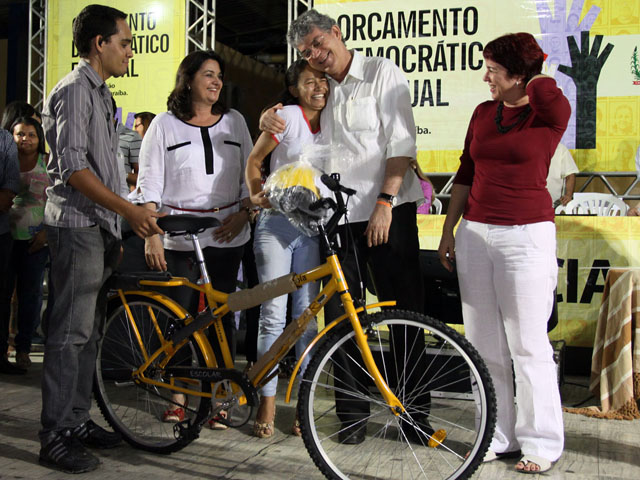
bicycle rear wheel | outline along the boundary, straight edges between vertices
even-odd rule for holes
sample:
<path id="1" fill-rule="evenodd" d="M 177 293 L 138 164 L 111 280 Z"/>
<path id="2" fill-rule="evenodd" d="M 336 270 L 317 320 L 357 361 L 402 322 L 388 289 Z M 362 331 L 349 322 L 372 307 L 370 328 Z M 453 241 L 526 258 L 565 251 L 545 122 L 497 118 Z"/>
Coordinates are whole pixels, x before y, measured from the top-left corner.
<path id="1" fill-rule="evenodd" d="M 108 423 L 134 447 L 157 453 L 169 453 L 179 450 L 196 438 L 199 428 L 195 425 L 210 414 L 211 399 L 188 394 L 183 401 L 176 401 L 170 389 L 135 381 L 131 374 L 145 362 L 145 355 L 151 355 L 159 349 L 171 329 L 176 328 L 176 315 L 160 303 L 144 296 L 128 296 L 127 300 L 133 316 L 135 327 L 127 317 L 124 304 L 111 309 L 107 317 L 104 334 L 98 345 L 94 390 L 98 405 Z M 194 339 L 190 338 L 188 342 L 172 356 L 169 366 L 205 366 L 202 353 Z M 177 435 L 177 420 L 165 419 L 165 412 L 179 408 L 184 412 L 184 420 L 191 420 L 192 429 L 188 435 Z M 165 376 L 159 364 L 167 358 L 162 353 L 145 372 L 146 377 L 162 384 L 171 384 L 172 379 Z M 207 393 L 211 391 L 211 384 L 191 379 L 173 379 L 174 383 L 194 391 Z M 181 416 L 179 410 L 176 415 Z"/>
<path id="2" fill-rule="evenodd" d="M 347 322 L 328 337 L 311 359 L 300 386 L 298 409 L 303 440 L 313 460 L 328 479 L 464 479 L 476 470 L 489 446 L 495 425 L 496 407 L 494 389 L 487 369 L 476 351 L 465 338 L 441 322 L 413 312 L 389 310 L 366 317 L 364 329 L 377 366 L 389 386 L 402 403 L 406 412 L 396 416 L 389 408 L 366 370 L 355 341 L 353 329 Z"/>

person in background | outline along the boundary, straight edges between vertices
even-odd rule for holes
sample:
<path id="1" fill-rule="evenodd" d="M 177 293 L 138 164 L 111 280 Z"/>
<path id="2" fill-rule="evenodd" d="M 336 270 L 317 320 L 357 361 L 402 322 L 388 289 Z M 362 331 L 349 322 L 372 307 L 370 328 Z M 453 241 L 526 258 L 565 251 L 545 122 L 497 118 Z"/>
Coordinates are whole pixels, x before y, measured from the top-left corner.
<path id="1" fill-rule="evenodd" d="M 53 186 L 48 187 L 44 221 L 51 259 L 51 278 L 57 299 L 43 329 L 46 335 L 42 380 L 42 403 L 39 462 L 44 466 L 71 474 L 95 470 L 101 461 L 86 448 L 113 448 L 121 442 L 121 435 L 104 429 L 90 419 L 91 397 L 98 341 L 106 312 L 106 281 L 117 266 L 120 255 L 120 224 L 118 215 L 125 217 L 136 233 L 141 236 L 164 232 L 156 225 L 156 218 L 161 215 L 130 203 L 119 196 L 122 180 L 117 156 L 118 142 L 113 120 L 112 96 L 105 82 L 109 77 L 125 75 L 132 54 L 132 35 L 125 12 L 102 5 L 88 5 L 73 20 L 73 41 L 80 57 L 78 66 L 55 85 L 46 100 L 42 119 L 47 142 L 51 150 L 47 170 Z"/>
<path id="2" fill-rule="evenodd" d="M 17 119 L 21 117 L 33 117 L 39 122 L 41 122 L 41 117 L 40 113 L 36 111 L 34 107 L 26 102 L 18 100 L 8 103 L 3 112 L 1 121 L 0 122 L 0 128 L 9 131 Z"/>
<path id="3" fill-rule="evenodd" d="M 148 129 L 151 122 L 155 116 L 155 114 L 148 112 L 139 112 L 134 115 L 134 124 L 133 129 L 139 134 L 141 138 L 144 138 L 145 134 Z"/>
<path id="4" fill-rule="evenodd" d="M 17 146 L 11 134 L 6 129 L 0 129 L 0 272 L 4 272 L 0 276 L 0 293 L 7 289 L 8 278 L 6 274 L 9 264 L 13 242 L 9 222 L 9 212 L 12 207 L 15 196 L 19 191 L 20 177 Z M 1 313 L 0 332 L 0 373 L 7 374 L 25 374 L 25 370 L 10 362 L 8 358 L 9 325 L 8 320 L 10 312 L 5 311 Z"/>
<path id="5" fill-rule="evenodd" d="M 20 171 L 20 190 L 9 213 L 13 246 L 3 289 L 0 293 L 0 321 L 3 336 L 9 324 L 11 298 L 16 287 L 18 303 L 18 333 L 15 339 L 16 351 L 16 365 L 26 371 L 31 365 L 30 354 L 33 334 L 39 323 L 43 296 L 43 283 L 45 267 L 48 259 L 47 239 L 43 224 L 46 195 L 45 190 L 49 184 L 46 168 L 46 161 L 44 133 L 39 122 L 31 117 L 22 117 L 15 122 L 12 128 L 14 139 L 17 145 Z"/>
<path id="6" fill-rule="evenodd" d="M 126 176 L 126 183 L 130 190 L 135 189 L 139 167 L 139 154 L 142 141 L 142 137 L 135 131 L 128 128 L 118 121 L 117 127 L 117 131 L 119 139 L 119 143 L 118 156 L 124 167 Z"/>
<path id="7" fill-rule="evenodd" d="M 222 226 L 203 231 L 199 237 L 206 265 L 214 288 L 227 293 L 235 291 L 237 277 L 244 247 L 249 239 L 250 200 L 243 176 L 247 158 L 253 145 L 244 119 L 240 113 L 226 107 L 220 99 L 225 66 L 221 57 L 213 51 L 197 51 L 189 54 L 182 61 L 178 69 L 175 86 L 167 102 L 168 112 L 159 114 L 153 121 L 143 140 L 137 188 L 128 197 L 150 210 L 171 214 L 193 214 L 218 218 Z M 145 255 L 148 266 L 153 270 L 164 271 L 169 270 L 174 276 L 185 277 L 196 283 L 200 275 L 192 243 L 187 238 L 155 235 L 145 239 Z M 167 289 L 166 294 L 173 298 L 195 317 L 198 312 L 198 294 L 187 287 Z M 188 400 L 183 394 L 177 394 L 162 418 L 167 422 L 183 421 Z M 224 329 L 233 355 L 235 344 L 235 322 L 233 313 L 223 316 Z M 215 333 L 211 328 L 209 335 L 219 366 L 222 360 Z M 216 429 L 226 428 L 225 424 L 212 419 L 209 425 Z"/>
<path id="8" fill-rule="evenodd" d="M 277 113 L 285 119 L 287 127 L 284 133 L 273 136 L 266 132 L 261 133 L 248 159 L 245 176 L 252 203 L 262 209 L 256 224 L 254 247 L 258 277 L 261 283 L 272 280 L 292 272 L 304 272 L 320 264 L 319 244 L 317 237 L 309 237 L 291 224 L 284 215 L 270 209 L 271 205 L 262 186 L 262 168 L 264 159 L 270 154 L 270 171 L 274 172 L 277 168 L 297 161 L 304 145 L 313 144 L 320 131 L 320 117 L 329 93 L 328 82 L 322 73 L 311 68 L 306 60 L 300 58 L 290 66 L 285 74 L 285 90 L 280 100 L 285 107 Z M 267 352 L 284 329 L 287 310 L 287 294 L 264 302 L 261 306 L 258 337 L 258 359 Z M 276 376 L 261 389 L 260 401 L 253 430 L 254 435 L 260 438 L 270 438 L 275 432 L 274 427 L 277 381 Z M 292 293 L 292 318 L 297 319 L 318 294 L 319 284 L 315 282 L 306 285 Z M 317 324 L 313 320 L 295 346 L 296 354 L 298 358 L 317 333 Z M 301 436 L 297 418 L 291 431 L 294 435 Z M 308 363 L 308 356 L 301 369 L 301 376 Z"/>
<path id="9" fill-rule="evenodd" d="M 543 53 L 534 37 L 526 32 L 501 36 L 485 45 L 483 53 L 486 69 L 483 79 L 488 85 L 492 99 L 477 106 L 471 118 L 445 221 L 438 251 L 441 263 L 450 271 L 457 268 L 466 336 L 484 359 L 495 386 L 497 405 L 497 420 L 495 432 L 484 462 L 522 456 L 515 468 L 518 472 L 539 473 L 547 471 L 562 454 L 564 442 L 563 418 L 552 348 L 547 335 L 547 325 L 553 306 L 554 290 L 557 279 L 556 234 L 552 204 L 546 183 L 550 160 L 567 126 L 570 115 L 570 105 L 553 78 L 541 74 Z M 517 409 L 514 404 L 514 387 L 512 364 L 515 374 Z M 454 240 L 454 228 L 463 215 Z"/>
<path id="10" fill-rule="evenodd" d="M 554 207 L 561 205 L 565 205 L 572 200 L 576 181 L 576 174 L 579 170 L 573 159 L 571 154 L 567 147 L 560 143 L 557 148 L 550 161 L 549 172 L 546 180 L 549 193 Z"/>
<path id="11" fill-rule="evenodd" d="M 421 188 L 422 189 L 425 201 L 417 209 L 417 214 L 430 214 L 430 209 L 436 197 L 434 187 L 431 181 L 428 177 L 422 170 L 416 159 L 411 162 L 411 167 L 415 172 L 420 182 Z"/>

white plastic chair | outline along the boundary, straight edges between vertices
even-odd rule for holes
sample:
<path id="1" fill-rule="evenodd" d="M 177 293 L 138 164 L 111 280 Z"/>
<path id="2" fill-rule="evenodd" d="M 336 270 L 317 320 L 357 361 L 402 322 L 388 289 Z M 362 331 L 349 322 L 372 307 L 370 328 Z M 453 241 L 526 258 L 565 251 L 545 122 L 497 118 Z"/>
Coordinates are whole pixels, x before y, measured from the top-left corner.
<path id="1" fill-rule="evenodd" d="M 569 202 L 564 208 L 564 213 L 569 215 L 574 214 L 589 214 L 601 216 L 625 216 L 629 208 L 627 204 L 622 200 L 610 194 L 596 193 L 582 193 L 578 194 L 574 194 L 574 199 Z M 558 213 L 558 208 L 555 212 Z"/>
<path id="2" fill-rule="evenodd" d="M 565 206 L 561 204 L 556 207 L 555 212 L 556 215 L 567 214 L 569 214 L 570 213 L 566 212 L 566 206 Z"/>
<path id="3" fill-rule="evenodd" d="M 430 214 L 439 215 L 441 214 L 442 210 L 442 203 L 438 198 L 434 198 L 429 210 Z"/>

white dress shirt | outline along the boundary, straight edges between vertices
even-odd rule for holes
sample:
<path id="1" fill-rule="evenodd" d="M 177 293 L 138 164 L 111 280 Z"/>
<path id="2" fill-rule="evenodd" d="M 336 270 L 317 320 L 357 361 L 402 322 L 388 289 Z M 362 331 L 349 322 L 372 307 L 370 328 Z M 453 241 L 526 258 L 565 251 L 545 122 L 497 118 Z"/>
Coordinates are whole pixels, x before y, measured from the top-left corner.
<path id="1" fill-rule="evenodd" d="M 326 106 L 321 115 L 322 142 L 346 147 L 351 156 L 335 162 L 332 169 L 341 174 L 342 184 L 355 189 L 357 193 L 351 200 L 349 206 L 349 219 L 355 222 L 368 221 L 376 204 L 376 199 L 382 188 L 387 158 L 396 157 L 416 158 L 416 132 L 407 81 L 397 66 L 388 59 L 377 57 L 365 57 L 353 50 L 353 58 L 349 71 L 340 84 L 329 76 L 330 92 Z M 398 204 L 415 201 L 420 203 L 424 200 L 420 184 L 413 170 L 408 168 L 397 196 Z"/>
<path id="2" fill-rule="evenodd" d="M 562 195 L 564 180 L 568 175 L 578 173 L 579 169 L 575 163 L 571 154 L 567 147 L 562 144 L 558 144 L 555 152 L 550 161 L 549 171 L 547 179 L 547 189 L 552 199 L 552 202 L 556 202 Z"/>

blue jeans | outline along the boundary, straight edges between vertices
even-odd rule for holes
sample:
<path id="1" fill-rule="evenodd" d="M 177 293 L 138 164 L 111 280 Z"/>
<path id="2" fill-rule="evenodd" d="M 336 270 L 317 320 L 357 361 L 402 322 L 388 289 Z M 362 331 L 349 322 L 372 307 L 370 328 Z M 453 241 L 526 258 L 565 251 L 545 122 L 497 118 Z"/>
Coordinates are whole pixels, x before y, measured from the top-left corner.
<path id="1" fill-rule="evenodd" d="M 43 326 L 46 337 L 42 381 L 42 404 L 40 440 L 44 446 L 56 432 L 82 424 L 90 418 L 92 385 L 97 351 L 97 343 L 102 333 L 106 308 L 106 295 L 105 282 L 118 264 L 120 252 L 120 241 L 96 225 L 92 227 L 68 228 L 46 227 L 51 258 L 51 278 L 56 294 L 56 300 L 50 316 Z"/>
<path id="2" fill-rule="evenodd" d="M 0 323 L 8 328 L 10 305 L 13 288 L 17 287 L 18 309 L 17 323 L 18 331 L 15 341 L 17 352 L 30 353 L 33 335 L 40 321 L 40 314 L 43 297 L 43 284 L 44 272 L 48 257 L 48 248 L 46 247 L 29 254 L 30 240 L 14 240 L 4 286 L 0 296 Z"/>
<path id="3" fill-rule="evenodd" d="M 263 212 L 258 219 L 255 232 L 254 249 L 256 264 L 260 283 L 277 278 L 292 272 L 301 273 L 320 264 L 318 237 L 308 237 L 292 226 L 284 216 L 273 212 Z M 263 302 L 261 307 L 258 336 L 258 359 L 264 355 L 284 329 L 286 321 L 287 296 L 285 295 Z M 292 318 L 298 318 L 319 292 L 319 282 L 312 282 L 292 293 Z M 297 358 L 311 342 L 318 331 L 315 319 L 309 323 L 306 331 L 295 345 Z M 261 391 L 262 396 L 276 396 L 277 376 L 264 386 Z M 302 365 L 301 376 L 307 366 L 309 356 Z"/>

